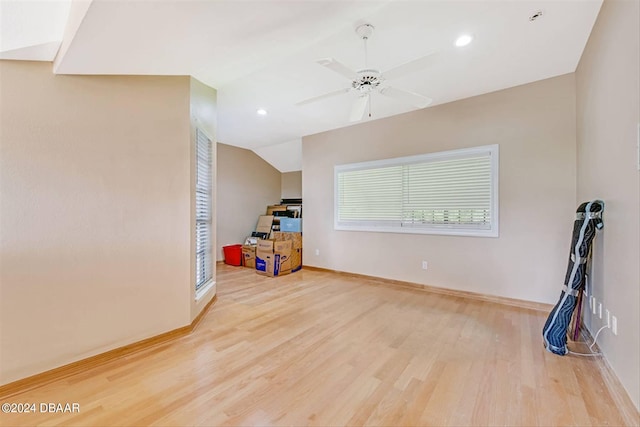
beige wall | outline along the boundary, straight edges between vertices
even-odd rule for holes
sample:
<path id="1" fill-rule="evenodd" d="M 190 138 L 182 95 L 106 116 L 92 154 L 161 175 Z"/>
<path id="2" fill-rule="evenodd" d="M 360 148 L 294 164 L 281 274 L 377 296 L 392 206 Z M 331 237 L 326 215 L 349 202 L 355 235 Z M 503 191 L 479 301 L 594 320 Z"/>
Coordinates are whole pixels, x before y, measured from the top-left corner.
<path id="1" fill-rule="evenodd" d="M 291 172 L 282 173 L 281 180 L 281 198 L 302 198 L 302 171 L 295 171 Z"/>
<path id="2" fill-rule="evenodd" d="M 240 148 L 219 143 L 217 150 L 217 248 L 216 252 L 218 261 L 224 259 L 222 252 L 222 246 L 230 244 L 243 243 L 245 238 L 255 230 L 258 216 L 266 214 L 266 205 L 276 204 L 280 201 L 281 187 L 281 173 L 250 150 Z"/>
<path id="3" fill-rule="evenodd" d="M 195 224 L 195 204 L 196 158 L 196 129 L 203 131 L 212 142 L 212 175 L 213 189 L 211 198 L 212 202 L 212 255 L 215 261 L 216 235 L 216 186 L 215 182 L 216 172 L 216 156 L 217 150 L 216 143 L 217 121 L 217 91 L 195 79 L 191 77 L 190 85 L 191 165 L 191 183 L 192 187 L 191 196 L 191 258 L 195 264 L 195 247 L 196 243 Z M 215 283 L 202 295 L 196 296 L 195 286 L 191 286 L 191 322 L 195 319 L 217 293 Z M 212 260 L 212 274 L 214 283 L 216 279 L 216 264 Z M 191 271 L 191 283 L 195 284 L 196 280 L 194 267 Z"/>
<path id="4" fill-rule="evenodd" d="M 575 208 L 575 80 L 571 74 L 431 108 L 303 138 L 303 177 L 305 265 L 314 266 L 454 289 L 548 303 L 555 302 L 563 282 Z M 333 230 L 333 207 L 334 165 L 419 154 L 498 143 L 500 147 L 500 238 L 490 238 L 339 231 Z M 421 269 L 421 260 L 429 261 L 428 271 Z"/>
<path id="5" fill-rule="evenodd" d="M 189 77 L 78 76 L 54 76 L 49 63 L 0 61 L 0 385 L 183 326 L 190 322 L 191 228 Z"/>
<path id="6" fill-rule="evenodd" d="M 638 1 L 607 1 L 603 5 L 576 72 L 577 94 L 577 153 L 578 175 L 577 192 L 579 201 L 601 198 L 605 201 L 604 228 L 595 245 L 593 272 L 593 295 L 618 318 L 618 335 L 614 336 L 608 331 L 603 331 L 598 340 L 599 345 L 637 407 L 640 406 L 640 178 L 637 163 L 638 126 L 640 122 L 639 45 L 640 34 L 639 25 L 640 8 Z M 589 316 L 587 322 L 592 333 L 601 327 L 602 320 Z"/>

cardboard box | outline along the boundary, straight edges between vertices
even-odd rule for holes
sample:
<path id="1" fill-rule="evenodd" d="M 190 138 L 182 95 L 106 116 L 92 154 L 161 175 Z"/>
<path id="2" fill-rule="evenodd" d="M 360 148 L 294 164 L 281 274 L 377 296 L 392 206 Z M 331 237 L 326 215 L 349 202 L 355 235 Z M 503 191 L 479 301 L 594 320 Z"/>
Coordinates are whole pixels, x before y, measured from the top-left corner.
<path id="1" fill-rule="evenodd" d="M 256 250 L 257 246 L 253 245 L 243 245 L 242 250 L 242 254 L 243 266 L 250 268 L 255 268 L 255 264 Z"/>
<path id="2" fill-rule="evenodd" d="M 302 232 L 302 218 L 284 218 L 284 217 L 280 219 L 280 232 Z"/>
<path id="3" fill-rule="evenodd" d="M 256 252 L 260 251 L 267 252 L 273 252 L 273 250 L 274 240 L 259 239 L 257 242 L 256 248 Z"/>
<path id="4" fill-rule="evenodd" d="M 273 252 L 273 241 L 269 240 L 264 240 L 260 239 L 257 243 L 255 263 L 255 268 L 257 273 L 259 274 L 268 275 L 267 259 Z"/>
<path id="5" fill-rule="evenodd" d="M 274 215 L 275 212 L 280 212 L 287 211 L 287 206 L 285 205 L 268 205 L 267 208 L 266 214 L 269 215 Z"/>
<path id="6" fill-rule="evenodd" d="M 273 219 L 274 219 L 273 215 L 260 215 L 258 221 L 255 231 L 259 233 L 267 233 L 267 235 L 271 232 L 271 228 L 273 223 Z"/>
<path id="7" fill-rule="evenodd" d="M 300 270 L 302 267 L 302 250 L 303 249 L 300 248 L 296 249 L 292 249 L 291 258 L 291 272 L 295 272 Z"/>
<path id="8" fill-rule="evenodd" d="M 280 256 L 279 263 L 279 275 L 287 274 L 291 272 L 292 268 L 291 264 L 292 244 L 290 241 L 276 241 L 274 244 L 274 253 L 275 257 Z"/>
<path id="9" fill-rule="evenodd" d="M 302 247 L 302 233 L 298 232 L 285 232 L 279 231 L 281 232 L 273 232 L 273 239 L 276 241 L 285 241 L 289 240 L 292 241 L 292 248 L 301 249 Z"/>
<path id="10" fill-rule="evenodd" d="M 259 240 L 256 250 L 255 267 L 258 274 L 266 275 L 271 277 L 284 275 L 291 272 L 291 263 L 292 241 L 287 241 Z"/>
<path id="11" fill-rule="evenodd" d="M 296 232 L 273 232 L 273 238 L 277 241 L 292 241 L 291 262 L 291 269 L 293 273 L 301 269 L 302 265 L 302 233 Z"/>

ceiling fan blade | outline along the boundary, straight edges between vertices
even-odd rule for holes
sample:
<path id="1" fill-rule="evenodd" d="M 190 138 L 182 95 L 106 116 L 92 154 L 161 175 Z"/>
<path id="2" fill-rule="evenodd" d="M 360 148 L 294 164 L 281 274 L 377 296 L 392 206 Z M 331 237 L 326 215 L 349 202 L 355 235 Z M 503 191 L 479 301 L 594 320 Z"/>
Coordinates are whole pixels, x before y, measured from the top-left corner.
<path id="1" fill-rule="evenodd" d="M 352 81 L 358 78 L 356 72 L 348 68 L 348 67 L 332 58 L 325 58 L 317 61 L 316 62 L 321 65 L 343 76 Z"/>
<path id="2" fill-rule="evenodd" d="M 435 52 L 411 61 L 393 68 L 382 73 L 383 77 L 387 80 L 398 78 L 403 76 L 409 74 L 419 71 L 429 66 L 434 63 L 437 59 L 437 52 Z"/>
<path id="3" fill-rule="evenodd" d="M 427 106 L 432 103 L 432 99 L 421 95 L 403 90 L 391 87 L 386 87 L 380 90 L 381 94 L 386 96 L 397 100 L 404 103 L 413 105 L 419 108 L 423 108 Z"/>
<path id="4" fill-rule="evenodd" d="M 363 117 L 366 111 L 367 106 L 369 102 L 369 95 L 365 95 L 357 98 L 356 99 L 353 105 L 350 117 L 350 121 L 353 122 L 360 121 Z"/>
<path id="5" fill-rule="evenodd" d="M 310 98 L 299 102 L 294 105 L 298 106 L 307 105 L 307 104 L 322 100 L 328 98 L 329 98 L 349 92 L 352 88 L 346 88 L 330 92 L 322 95 Z"/>

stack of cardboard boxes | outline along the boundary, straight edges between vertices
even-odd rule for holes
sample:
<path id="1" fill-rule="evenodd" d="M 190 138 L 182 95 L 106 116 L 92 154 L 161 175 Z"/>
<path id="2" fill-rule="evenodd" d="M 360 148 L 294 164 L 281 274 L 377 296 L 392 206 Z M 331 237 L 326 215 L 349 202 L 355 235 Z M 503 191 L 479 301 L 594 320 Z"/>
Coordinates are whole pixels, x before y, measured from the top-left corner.
<path id="1" fill-rule="evenodd" d="M 242 248 L 243 266 L 255 269 L 257 273 L 272 277 L 284 275 L 300 270 L 302 266 L 302 245 L 301 218 L 293 222 L 293 226 L 285 226 L 285 230 L 297 230 L 295 231 L 272 231 L 273 215 L 264 215 L 259 218 L 254 236 L 260 236 L 248 238 Z"/>

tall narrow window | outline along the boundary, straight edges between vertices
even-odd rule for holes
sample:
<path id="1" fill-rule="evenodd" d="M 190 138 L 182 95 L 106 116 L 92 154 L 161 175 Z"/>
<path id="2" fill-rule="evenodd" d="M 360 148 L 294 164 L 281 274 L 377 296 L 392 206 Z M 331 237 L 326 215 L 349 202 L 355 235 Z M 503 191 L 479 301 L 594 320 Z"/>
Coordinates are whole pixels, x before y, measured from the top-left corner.
<path id="1" fill-rule="evenodd" d="M 211 249 L 212 243 L 212 202 L 211 198 L 212 190 L 212 141 L 201 131 L 196 128 L 196 183 L 195 187 L 196 241 L 196 290 L 208 283 L 212 278 L 212 253 Z"/>
<path id="2" fill-rule="evenodd" d="M 335 166 L 335 228 L 339 230 L 374 231 L 405 233 L 451 234 L 494 237 L 498 236 L 498 145 L 492 145 L 423 155 Z"/>

